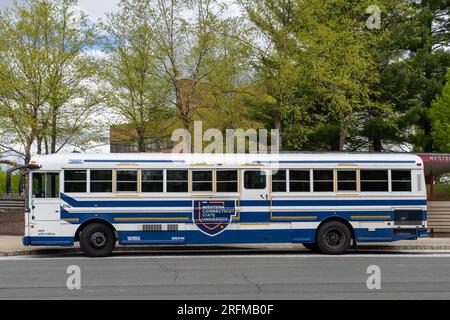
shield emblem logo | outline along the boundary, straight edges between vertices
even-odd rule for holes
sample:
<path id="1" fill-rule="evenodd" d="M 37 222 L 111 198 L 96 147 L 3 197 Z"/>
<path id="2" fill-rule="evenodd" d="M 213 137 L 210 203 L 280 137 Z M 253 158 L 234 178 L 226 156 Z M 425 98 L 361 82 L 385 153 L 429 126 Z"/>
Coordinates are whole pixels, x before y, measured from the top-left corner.
<path id="1" fill-rule="evenodd" d="M 235 201 L 207 200 L 195 200 L 193 204 L 193 220 L 200 231 L 209 236 L 215 236 L 224 231 L 232 221 L 232 217 L 236 216 L 235 205 Z"/>

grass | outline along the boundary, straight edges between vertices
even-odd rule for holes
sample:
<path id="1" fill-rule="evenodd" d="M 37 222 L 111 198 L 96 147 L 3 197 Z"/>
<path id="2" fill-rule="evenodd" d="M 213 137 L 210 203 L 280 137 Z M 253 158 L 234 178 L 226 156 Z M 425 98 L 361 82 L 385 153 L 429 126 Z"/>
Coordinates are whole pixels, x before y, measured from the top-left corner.
<path id="1" fill-rule="evenodd" d="M 450 201 L 450 184 L 435 184 L 433 188 L 433 201 Z M 429 187 L 431 186 L 427 185 L 427 193 L 429 196 Z"/>
<path id="2" fill-rule="evenodd" d="M 12 192 L 14 193 L 18 193 L 19 181 L 19 174 L 20 173 L 16 172 L 11 175 Z M 5 193 L 6 191 L 6 172 L 0 169 L 0 193 Z"/>

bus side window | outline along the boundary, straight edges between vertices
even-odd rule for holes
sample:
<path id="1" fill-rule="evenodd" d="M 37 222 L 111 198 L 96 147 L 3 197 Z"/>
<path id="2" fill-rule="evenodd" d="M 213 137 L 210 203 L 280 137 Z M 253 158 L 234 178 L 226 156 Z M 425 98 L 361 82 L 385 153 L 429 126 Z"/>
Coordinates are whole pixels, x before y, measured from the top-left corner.
<path id="1" fill-rule="evenodd" d="M 167 192 L 188 192 L 188 170 L 167 170 Z"/>
<path id="2" fill-rule="evenodd" d="M 219 192 L 237 192 L 238 190 L 238 177 L 237 170 L 218 170 L 217 172 L 216 170 L 217 186 L 216 191 Z"/>
<path id="3" fill-rule="evenodd" d="M 334 191 L 333 178 L 333 170 L 314 170 L 313 173 L 314 185 L 313 183 L 314 192 L 332 192 Z"/>
<path id="4" fill-rule="evenodd" d="M 34 198 L 59 198 L 59 173 L 33 173 L 32 192 Z"/>
<path id="5" fill-rule="evenodd" d="M 112 170 L 90 170 L 90 191 L 93 192 L 112 192 Z"/>
<path id="6" fill-rule="evenodd" d="M 212 192 L 213 190 L 212 185 L 213 183 L 212 172 L 213 171 L 210 170 L 206 171 L 192 171 L 192 191 L 197 191 Z"/>
<path id="7" fill-rule="evenodd" d="M 339 191 L 357 191 L 357 184 L 356 171 L 354 170 L 344 170 L 340 171 L 337 171 L 337 180 L 338 178 L 337 189 Z"/>
<path id="8" fill-rule="evenodd" d="M 121 192 L 136 192 L 137 190 L 137 170 L 117 170 L 117 174 L 116 191 Z"/>
<path id="9" fill-rule="evenodd" d="M 33 172 L 32 190 L 32 194 L 33 198 L 45 198 L 45 173 L 39 173 L 35 172 L 34 174 Z"/>
<path id="10" fill-rule="evenodd" d="M 272 174 L 272 191 L 275 192 L 286 192 L 286 170 L 277 170 L 276 174 Z"/>
<path id="11" fill-rule="evenodd" d="M 289 172 L 289 191 L 292 192 L 310 192 L 310 171 L 308 170 L 294 170 L 290 169 Z"/>
<path id="12" fill-rule="evenodd" d="M 388 180 L 388 170 L 360 170 L 361 184 L 361 191 L 366 192 L 385 192 L 389 191 Z"/>
<path id="13" fill-rule="evenodd" d="M 254 189 L 265 189 L 266 187 L 266 175 L 261 171 L 245 171 L 244 174 L 244 188 L 249 190 Z"/>
<path id="14" fill-rule="evenodd" d="M 86 188 L 87 184 L 86 179 L 86 170 L 64 170 L 64 192 L 87 192 Z"/>
<path id="15" fill-rule="evenodd" d="M 142 170 L 142 183 L 141 181 L 142 187 L 141 185 L 142 192 L 163 192 L 163 185 L 164 181 L 163 176 L 163 170 Z"/>
<path id="16" fill-rule="evenodd" d="M 411 171 L 409 170 L 392 170 L 391 173 L 392 187 L 392 191 L 412 191 L 411 188 Z"/>

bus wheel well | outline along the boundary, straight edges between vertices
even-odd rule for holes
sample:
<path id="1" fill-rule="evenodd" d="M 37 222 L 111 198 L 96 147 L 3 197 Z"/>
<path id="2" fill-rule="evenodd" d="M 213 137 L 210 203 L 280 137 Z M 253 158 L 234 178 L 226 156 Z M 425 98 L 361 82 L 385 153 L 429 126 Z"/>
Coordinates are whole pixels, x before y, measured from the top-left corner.
<path id="1" fill-rule="evenodd" d="M 75 234 L 75 241 L 79 241 L 80 237 L 80 233 L 89 225 L 93 223 L 100 223 L 105 225 L 111 228 L 113 231 L 116 238 L 117 240 L 117 231 L 111 223 L 107 221 L 106 220 L 93 218 L 83 222 L 78 228 Z"/>
<path id="2" fill-rule="evenodd" d="M 354 245 L 356 242 L 356 237 L 354 229 L 352 225 L 345 219 L 341 217 L 329 217 L 322 221 L 316 229 L 315 236 L 316 238 L 317 234 L 317 229 L 318 231 L 320 227 L 327 222 L 332 221 L 338 221 L 345 224 L 349 229 L 351 233 L 352 238 Z"/>

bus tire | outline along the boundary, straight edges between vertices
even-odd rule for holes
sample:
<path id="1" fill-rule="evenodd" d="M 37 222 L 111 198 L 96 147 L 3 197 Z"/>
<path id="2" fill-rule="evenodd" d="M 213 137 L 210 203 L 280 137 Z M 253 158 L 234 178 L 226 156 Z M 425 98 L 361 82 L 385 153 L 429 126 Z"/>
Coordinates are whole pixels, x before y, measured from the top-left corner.
<path id="1" fill-rule="evenodd" d="M 319 251 L 325 254 L 334 255 L 343 254 L 347 251 L 350 246 L 352 238 L 351 232 L 347 226 L 343 223 L 339 221 L 328 221 L 322 225 L 319 229 L 317 233 L 316 241 L 317 245 Z"/>
<path id="2" fill-rule="evenodd" d="M 317 247 L 316 243 L 302 243 L 303 246 L 307 249 L 313 251 L 317 251 Z"/>
<path id="3" fill-rule="evenodd" d="M 104 257 L 109 256 L 112 252 L 115 246 L 116 241 L 115 237 L 114 232 L 111 227 L 103 223 L 92 223 L 87 226 L 81 231 L 80 240 L 80 246 L 82 250 L 87 256 L 92 257 Z"/>

